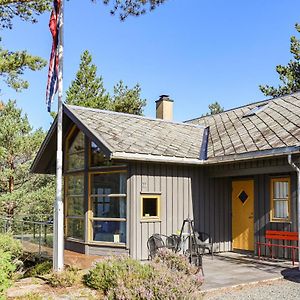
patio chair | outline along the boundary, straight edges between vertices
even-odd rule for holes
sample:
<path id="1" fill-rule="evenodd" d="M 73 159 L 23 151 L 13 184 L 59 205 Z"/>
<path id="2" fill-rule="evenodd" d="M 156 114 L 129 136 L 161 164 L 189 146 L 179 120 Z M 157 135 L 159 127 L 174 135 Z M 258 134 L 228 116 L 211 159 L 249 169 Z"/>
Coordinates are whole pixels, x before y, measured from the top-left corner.
<path id="1" fill-rule="evenodd" d="M 148 259 L 153 259 L 157 253 L 158 250 L 166 247 L 165 243 L 162 237 L 164 237 L 163 235 L 159 234 L 154 234 L 148 239 L 147 244 L 147 246 L 149 254 L 148 255 Z"/>
<path id="2" fill-rule="evenodd" d="M 172 251 L 176 252 L 180 251 L 181 247 L 181 239 L 179 235 L 173 234 L 166 238 L 166 246 L 167 248 L 172 250 Z"/>
<path id="3" fill-rule="evenodd" d="M 196 237 L 196 241 L 199 247 L 202 248 L 204 254 L 206 248 L 212 256 L 212 260 L 213 258 L 213 239 L 207 233 L 203 232 L 195 232 Z"/>

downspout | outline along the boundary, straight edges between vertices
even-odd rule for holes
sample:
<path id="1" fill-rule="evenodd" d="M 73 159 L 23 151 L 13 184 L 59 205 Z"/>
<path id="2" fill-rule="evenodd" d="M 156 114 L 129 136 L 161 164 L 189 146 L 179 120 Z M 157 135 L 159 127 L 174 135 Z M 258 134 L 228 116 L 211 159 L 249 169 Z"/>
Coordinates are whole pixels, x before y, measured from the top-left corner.
<path id="1" fill-rule="evenodd" d="M 288 156 L 288 163 L 294 168 L 297 173 L 297 211 L 298 229 L 298 246 L 300 246 L 300 169 L 292 160 L 292 156 L 290 153 Z M 298 252 L 298 269 L 300 272 L 300 249 Z"/>

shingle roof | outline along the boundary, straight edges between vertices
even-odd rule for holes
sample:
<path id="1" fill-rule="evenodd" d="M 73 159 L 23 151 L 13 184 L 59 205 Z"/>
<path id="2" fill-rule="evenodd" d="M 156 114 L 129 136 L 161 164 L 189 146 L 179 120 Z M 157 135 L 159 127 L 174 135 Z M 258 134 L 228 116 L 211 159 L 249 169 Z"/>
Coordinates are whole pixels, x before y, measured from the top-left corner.
<path id="1" fill-rule="evenodd" d="M 237 155 L 245 153 L 275 149 L 287 147 L 300 146 L 300 93 L 294 93 L 294 94 L 263 101 L 230 110 L 214 115 L 202 117 L 187 121 L 185 123 L 209 126 L 210 131 L 208 145 L 208 159 L 216 158 L 224 156 Z M 255 107 L 264 107 L 256 114 L 250 113 Z"/>
<path id="2" fill-rule="evenodd" d="M 117 153 L 140 154 L 155 156 L 173 157 L 195 159 L 199 159 L 200 150 L 202 143 L 204 127 L 192 124 L 178 123 L 156 119 L 152 119 L 139 116 L 132 115 L 82 107 L 66 105 L 66 109 L 86 127 L 98 140 L 102 142 L 111 153 Z"/>

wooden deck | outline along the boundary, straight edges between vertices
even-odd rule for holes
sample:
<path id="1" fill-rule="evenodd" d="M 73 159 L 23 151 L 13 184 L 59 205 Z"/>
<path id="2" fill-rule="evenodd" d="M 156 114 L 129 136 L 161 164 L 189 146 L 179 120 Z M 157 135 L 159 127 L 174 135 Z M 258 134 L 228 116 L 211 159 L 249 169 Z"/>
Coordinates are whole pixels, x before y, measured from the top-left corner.
<path id="1" fill-rule="evenodd" d="M 79 253 L 67 250 L 64 250 L 64 262 L 66 266 L 72 266 L 77 267 L 80 269 L 87 269 L 91 267 L 94 263 L 102 259 L 102 257 L 100 256 L 92 256 Z M 24 241 L 23 243 L 24 251 L 32 253 L 39 253 L 39 245 L 28 242 L 29 241 Z M 48 247 L 42 246 L 41 247 L 41 256 L 43 257 L 52 258 L 53 256 L 53 249 Z"/>

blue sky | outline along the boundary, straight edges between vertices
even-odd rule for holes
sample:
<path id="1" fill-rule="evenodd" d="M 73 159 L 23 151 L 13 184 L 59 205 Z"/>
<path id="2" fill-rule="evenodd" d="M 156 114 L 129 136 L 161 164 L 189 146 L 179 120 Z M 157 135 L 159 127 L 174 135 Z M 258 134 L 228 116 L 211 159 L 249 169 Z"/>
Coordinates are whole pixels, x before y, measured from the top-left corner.
<path id="1" fill-rule="evenodd" d="M 276 64 L 286 64 L 291 57 L 289 52 L 290 36 L 296 34 L 294 24 L 300 21 L 300 0 L 251 0 L 246 1 L 236 0 L 170 0 L 153 12 L 137 18 L 132 17 L 121 23 L 118 18 L 110 16 L 108 8 L 102 5 L 102 1 L 98 0 L 96 5 L 86 0 L 73 0 L 66 3 L 65 16 L 64 89 L 68 87 L 78 68 L 81 53 L 87 48 L 92 54 L 94 62 L 98 68 L 98 74 L 103 76 L 105 85 L 109 91 L 118 80 L 122 79 L 127 85 L 132 86 L 138 82 L 142 88 L 142 96 L 148 100 L 144 115 L 155 117 L 155 102 L 160 94 L 169 94 L 174 101 L 174 120 L 180 121 L 196 117 L 207 111 L 208 104 L 218 100 L 226 109 L 266 98 L 259 90 L 257 85 L 267 83 L 275 86 L 279 83 L 275 68 Z M 47 67 L 40 72 L 26 72 L 25 77 L 30 83 L 30 88 L 22 93 L 15 93 L 1 83 L 1 98 L 5 100 L 9 98 L 17 99 L 18 104 L 28 115 L 30 121 L 33 126 L 48 129 L 52 119 L 47 112 L 45 102 L 45 90 L 47 75 Z M 48 29 L 49 13 L 39 17 L 39 23 L 34 25 L 17 21 L 12 31 L 4 30 L 0 33 L 3 46 L 9 49 L 25 49 L 48 60 L 51 47 L 51 37 Z M 57 109 L 55 102 L 52 108 Z"/>

